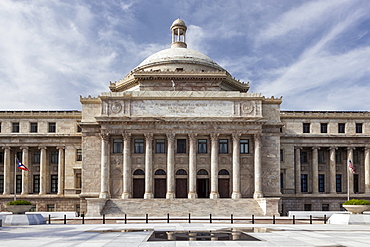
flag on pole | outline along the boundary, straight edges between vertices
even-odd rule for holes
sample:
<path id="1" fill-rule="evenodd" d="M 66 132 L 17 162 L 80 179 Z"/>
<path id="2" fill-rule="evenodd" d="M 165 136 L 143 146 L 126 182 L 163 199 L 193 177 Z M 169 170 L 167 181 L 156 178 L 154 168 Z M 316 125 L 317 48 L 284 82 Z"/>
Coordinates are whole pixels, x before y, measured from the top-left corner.
<path id="1" fill-rule="evenodd" d="M 16 158 L 17 168 L 27 171 L 30 171 L 26 166 L 21 163 L 17 157 Z"/>
<path id="2" fill-rule="evenodd" d="M 352 162 L 349 158 L 348 163 L 348 167 L 350 171 L 354 174 L 355 174 L 355 170 Z"/>

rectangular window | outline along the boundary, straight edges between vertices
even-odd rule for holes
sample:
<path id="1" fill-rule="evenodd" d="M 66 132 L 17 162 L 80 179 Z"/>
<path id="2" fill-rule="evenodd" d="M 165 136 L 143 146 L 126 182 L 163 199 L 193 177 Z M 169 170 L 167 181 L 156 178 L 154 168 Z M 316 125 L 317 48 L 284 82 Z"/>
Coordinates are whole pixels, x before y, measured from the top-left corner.
<path id="1" fill-rule="evenodd" d="M 306 174 L 301 174 L 301 192 L 308 192 L 308 175 Z"/>
<path id="2" fill-rule="evenodd" d="M 303 133 L 310 133 L 310 123 L 303 123 Z"/>
<path id="3" fill-rule="evenodd" d="M 345 133 L 345 123 L 338 123 L 338 133 Z"/>
<path id="4" fill-rule="evenodd" d="M 283 149 L 280 149 L 280 161 L 283 162 L 284 160 L 284 153 Z"/>
<path id="5" fill-rule="evenodd" d="M 48 204 L 47 207 L 47 212 L 55 212 L 55 205 L 53 204 Z"/>
<path id="6" fill-rule="evenodd" d="M 77 126 L 77 131 L 78 133 L 82 132 L 82 129 L 80 125 L 78 123 Z"/>
<path id="7" fill-rule="evenodd" d="M 354 178 L 353 176 L 353 184 L 354 188 L 353 186 L 354 193 L 359 193 L 359 174 L 353 174 Z"/>
<path id="8" fill-rule="evenodd" d="M 38 151 L 37 151 L 33 153 L 33 163 L 36 164 L 40 164 L 40 157 L 41 153 Z"/>
<path id="9" fill-rule="evenodd" d="M 38 123 L 36 122 L 31 122 L 30 125 L 30 132 L 33 133 L 37 133 L 38 131 Z"/>
<path id="10" fill-rule="evenodd" d="M 177 139 L 177 153 L 186 153 L 186 139 Z"/>
<path id="11" fill-rule="evenodd" d="M 342 175 L 340 174 L 336 174 L 336 192 L 342 192 Z"/>
<path id="12" fill-rule="evenodd" d="M 22 175 L 16 175 L 16 193 L 21 193 L 22 191 Z"/>
<path id="13" fill-rule="evenodd" d="M 306 151 L 302 151 L 300 155 L 301 163 L 303 164 L 304 163 L 308 163 L 308 153 Z"/>
<path id="14" fill-rule="evenodd" d="M 284 187 L 284 174 L 282 173 L 280 173 L 280 189 L 283 189 Z"/>
<path id="15" fill-rule="evenodd" d="M 81 173 L 79 172 L 75 174 L 75 188 L 77 189 L 81 189 L 82 185 Z"/>
<path id="16" fill-rule="evenodd" d="M 318 181 L 319 192 L 325 192 L 325 175 L 323 174 L 319 174 Z"/>
<path id="17" fill-rule="evenodd" d="M 320 128 L 321 133 L 327 133 L 327 123 L 321 123 Z"/>
<path id="18" fill-rule="evenodd" d="M 53 151 L 51 152 L 50 161 L 52 163 L 58 163 L 58 154 L 59 156 L 58 151 Z"/>
<path id="19" fill-rule="evenodd" d="M 51 193 L 57 193 L 58 191 L 58 175 L 51 175 Z"/>
<path id="20" fill-rule="evenodd" d="M 113 139 L 113 153 L 122 153 L 123 145 L 122 139 Z"/>
<path id="21" fill-rule="evenodd" d="M 228 140 L 226 139 L 220 139 L 219 142 L 219 153 L 224 154 L 228 153 Z"/>
<path id="22" fill-rule="evenodd" d="M 4 191 L 4 175 L 0 175 L 0 193 L 2 194 Z"/>
<path id="23" fill-rule="evenodd" d="M 339 151 L 335 153 L 336 157 L 336 164 L 341 164 L 342 161 L 341 152 L 340 153 Z"/>
<path id="24" fill-rule="evenodd" d="M 4 152 L 2 151 L 0 151 L 0 163 L 4 163 Z"/>
<path id="25" fill-rule="evenodd" d="M 33 193 L 39 193 L 40 191 L 40 175 L 34 175 L 33 178 Z"/>
<path id="26" fill-rule="evenodd" d="M 354 150 L 353 153 L 353 163 L 354 163 L 358 164 L 359 162 L 359 152 L 356 150 Z"/>
<path id="27" fill-rule="evenodd" d="M 12 133 L 19 133 L 20 129 L 20 125 L 19 122 L 13 122 L 12 125 Z"/>
<path id="28" fill-rule="evenodd" d="M 82 149 L 77 149 L 76 152 L 76 161 L 82 161 Z"/>
<path id="29" fill-rule="evenodd" d="M 22 162 L 22 152 L 16 152 L 16 156 L 19 161 Z"/>
<path id="30" fill-rule="evenodd" d="M 205 139 L 198 139 L 198 153 L 207 153 L 207 140 Z"/>
<path id="31" fill-rule="evenodd" d="M 321 164 L 325 164 L 325 151 L 321 150 L 319 150 L 318 153 L 318 162 Z"/>
<path id="32" fill-rule="evenodd" d="M 322 211 L 329 211 L 329 204 L 322 204 Z"/>
<path id="33" fill-rule="evenodd" d="M 240 152 L 241 154 L 245 154 L 249 153 L 249 140 L 240 140 Z"/>
<path id="34" fill-rule="evenodd" d="M 155 139 L 155 152 L 158 153 L 165 153 L 165 140 L 161 139 L 157 139 L 156 141 Z"/>
<path id="35" fill-rule="evenodd" d="M 364 131 L 362 130 L 363 124 L 362 123 L 356 123 L 356 133 L 361 133 Z"/>
<path id="36" fill-rule="evenodd" d="M 51 133 L 56 133 L 56 123 L 54 122 L 49 122 L 48 125 L 48 132 Z"/>
<path id="37" fill-rule="evenodd" d="M 135 139 L 134 142 L 134 153 L 144 153 L 144 140 L 142 139 Z"/>
<path id="38" fill-rule="evenodd" d="M 304 204 L 304 211 L 312 211 L 312 204 Z"/>

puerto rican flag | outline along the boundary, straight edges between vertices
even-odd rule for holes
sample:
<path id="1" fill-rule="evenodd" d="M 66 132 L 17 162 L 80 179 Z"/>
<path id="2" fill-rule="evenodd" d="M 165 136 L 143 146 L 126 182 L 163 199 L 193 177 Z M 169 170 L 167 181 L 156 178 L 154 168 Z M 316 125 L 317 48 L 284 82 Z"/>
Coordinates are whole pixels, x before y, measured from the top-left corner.
<path id="1" fill-rule="evenodd" d="M 354 174 L 355 174 L 355 170 L 352 162 L 349 158 L 348 163 L 348 167 L 350 171 Z"/>
<path id="2" fill-rule="evenodd" d="M 21 163 L 17 157 L 16 158 L 17 168 L 27 171 L 30 171 L 26 166 Z"/>

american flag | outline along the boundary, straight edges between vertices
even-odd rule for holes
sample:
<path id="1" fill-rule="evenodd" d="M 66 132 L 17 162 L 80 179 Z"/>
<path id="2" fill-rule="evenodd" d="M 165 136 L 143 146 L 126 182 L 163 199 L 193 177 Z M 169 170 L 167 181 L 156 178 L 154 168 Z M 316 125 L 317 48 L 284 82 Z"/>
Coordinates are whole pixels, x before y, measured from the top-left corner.
<path id="1" fill-rule="evenodd" d="M 27 171 L 30 171 L 26 166 L 21 163 L 17 157 L 16 158 L 17 168 Z"/>
<path id="2" fill-rule="evenodd" d="M 354 174 L 355 174 L 355 170 L 352 162 L 349 158 L 348 163 L 348 167 L 350 171 Z"/>

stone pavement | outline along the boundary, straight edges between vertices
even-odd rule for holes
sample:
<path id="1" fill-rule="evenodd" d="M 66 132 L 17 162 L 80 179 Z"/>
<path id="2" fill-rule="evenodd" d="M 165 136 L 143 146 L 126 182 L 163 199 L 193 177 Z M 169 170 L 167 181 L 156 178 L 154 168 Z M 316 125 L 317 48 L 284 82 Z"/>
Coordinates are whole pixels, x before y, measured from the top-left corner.
<path id="1" fill-rule="evenodd" d="M 0 227 L 0 246 L 51 246 L 55 247 L 62 246 L 127 246 L 131 247 L 142 246 L 154 247 L 179 246 L 291 246 L 354 246 L 359 247 L 366 246 L 370 246 L 370 225 L 325 225 L 321 224 L 305 225 L 300 225 L 242 224 L 227 224 L 176 223 L 172 224 L 115 224 L 57 225 L 10 226 Z M 182 231 L 197 230 L 202 231 L 209 230 L 213 231 L 228 228 L 250 228 L 255 227 L 253 232 L 248 232 L 248 234 L 261 240 L 262 241 L 200 241 L 194 242 L 176 241 L 154 242 L 146 242 L 153 230 L 162 231 L 172 231 L 177 230 Z M 124 232 L 123 229 L 150 230 L 146 231 Z M 271 231 L 262 232 L 266 228 Z"/>

